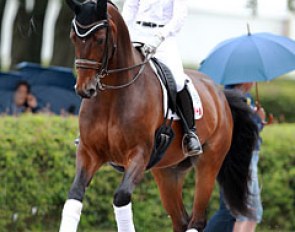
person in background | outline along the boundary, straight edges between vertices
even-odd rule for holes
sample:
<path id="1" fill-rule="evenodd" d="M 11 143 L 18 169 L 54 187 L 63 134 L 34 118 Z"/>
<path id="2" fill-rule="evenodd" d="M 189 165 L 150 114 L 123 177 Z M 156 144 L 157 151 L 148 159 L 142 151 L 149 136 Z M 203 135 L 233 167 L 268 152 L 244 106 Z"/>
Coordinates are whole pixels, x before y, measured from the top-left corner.
<path id="1" fill-rule="evenodd" d="M 16 115 L 27 112 L 37 113 L 39 110 L 39 108 L 37 100 L 35 96 L 31 94 L 30 87 L 30 85 L 25 81 L 20 81 L 17 85 L 15 89 L 15 94 L 14 92 L 13 100 L 9 109 L 9 110 L 8 114 L 12 115 Z"/>
<path id="2" fill-rule="evenodd" d="M 222 189 L 220 192 L 220 208 L 213 216 L 209 221 L 205 229 L 205 232 L 254 232 L 257 224 L 261 222 L 262 218 L 263 211 L 260 194 L 260 189 L 258 179 L 258 170 L 259 152 L 262 141 L 260 136 L 257 141 L 255 149 L 253 152 L 251 161 L 250 166 L 250 178 L 249 185 L 248 206 L 252 214 L 251 218 L 241 215 L 235 215 L 231 213 L 227 206 L 223 196 Z M 253 119 L 257 125 L 259 132 L 262 130 L 265 123 L 265 119 L 266 117 L 264 109 L 260 106 L 256 106 L 251 95 L 249 93 L 254 83 L 251 82 L 225 86 L 226 89 L 232 89 L 241 92 L 245 97 L 249 106 L 252 108 L 255 113 Z"/>

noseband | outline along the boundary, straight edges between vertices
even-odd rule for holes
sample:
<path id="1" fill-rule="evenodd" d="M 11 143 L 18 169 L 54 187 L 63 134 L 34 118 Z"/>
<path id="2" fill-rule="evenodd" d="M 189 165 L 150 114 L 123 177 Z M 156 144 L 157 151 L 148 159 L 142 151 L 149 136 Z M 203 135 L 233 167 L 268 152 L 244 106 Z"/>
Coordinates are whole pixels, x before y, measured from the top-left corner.
<path id="1" fill-rule="evenodd" d="M 109 25 L 108 20 L 103 20 L 86 26 L 82 25 L 73 18 L 72 25 L 74 30 L 78 37 L 84 38 L 99 30 L 106 28 L 106 38 L 105 43 L 102 60 L 101 62 L 94 60 L 87 59 L 81 58 L 75 60 L 75 65 L 77 69 L 89 69 L 96 70 L 96 76 L 95 76 L 97 83 L 97 88 L 102 91 L 102 90 L 113 89 L 113 90 L 117 89 L 121 89 L 129 86 L 133 84 L 141 75 L 144 70 L 146 64 L 149 62 L 150 58 L 148 55 L 142 63 L 134 65 L 129 67 L 117 69 L 108 70 L 109 60 L 113 57 L 116 47 L 113 41 L 112 46 L 112 52 L 109 58 L 109 45 L 108 47 L 109 39 Z M 101 82 L 101 80 L 111 74 L 116 73 L 128 71 L 134 69 L 140 67 L 140 68 L 137 74 L 130 81 L 125 84 L 121 85 L 108 85 Z M 83 29 L 83 32 L 80 32 L 79 29 Z"/>

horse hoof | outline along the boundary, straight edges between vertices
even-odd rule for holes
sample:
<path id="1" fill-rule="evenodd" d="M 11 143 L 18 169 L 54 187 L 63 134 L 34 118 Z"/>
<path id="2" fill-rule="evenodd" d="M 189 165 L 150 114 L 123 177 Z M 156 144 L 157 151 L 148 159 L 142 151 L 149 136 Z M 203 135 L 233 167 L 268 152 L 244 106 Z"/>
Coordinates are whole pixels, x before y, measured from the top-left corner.
<path id="1" fill-rule="evenodd" d="M 191 228 L 193 229 L 186 230 L 186 232 L 198 232 L 198 230 Z"/>

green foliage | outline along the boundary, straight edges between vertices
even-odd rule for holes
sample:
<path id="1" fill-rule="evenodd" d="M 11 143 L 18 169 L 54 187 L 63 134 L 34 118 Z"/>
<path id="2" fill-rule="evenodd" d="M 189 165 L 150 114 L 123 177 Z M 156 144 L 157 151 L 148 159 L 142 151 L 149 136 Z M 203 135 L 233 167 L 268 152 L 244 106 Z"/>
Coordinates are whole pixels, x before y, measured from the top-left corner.
<path id="1" fill-rule="evenodd" d="M 0 225 L 1 231 L 23 231 L 27 232 L 56 231 L 59 225 L 61 211 L 75 173 L 75 149 L 73 142 L 77 135 L 77 119 L 73 117 L 65 118 L 38 115 L 34 116 L 28 115 L 17 118 L 13 117 L 0 117 Z M 267 127 L 263 133 L 264 141 L 260 165 L 263 172 L 262 178 L 263 188 L 262 196 L 264 209 L 263 231 L 274 230 L 287 231 L 295 227 L 294 221 L 295 177 L 295 146 L 293 142 L 295 133 L 295 125 L 286 124 Z M 106 165 L 96 175 L 86 193 L 79 231 L 89 232 L 96 231 L 116 231 L 112 206 L 113 193 L 121 181 L 122 175 Z M 142 183 L 137 187 L 133 196 L 134 218 L 137 231 L 159 231 L 166 232 L 171 231 L 171 222 L 161 204 L 158 191 L 151 174 L 147 173 Z M 188 175 L 185 185 L 184 197 L 187 210 L 191 212 L 194 190 L 194 176 L 193 172 Z M 216 188 L 207 214 L 211 215 L 218 207 L 218 192 Z M 33 215 L 32 210 L 35 206 L 39 210 Z"/>
<path id="2" fill-rule="evenodd" d="M 263 106 L 268 113 L 273 113 L 276 118 L 280 121 L 295 122 L 295 90 L 294 92 L 295 86 L 295 81 L 291 79 L 280 78 L 269 82 L 259 83 L 259 93 L 262 106 Z M 253 88 L 253 96 L 255 96 L 255 88 Z"/>
<path id="3" fill-rule="evenodd" d="M 1 132 L 0 135 L 0 167 L 1 187 L 0 200 L 1 214 L 0 228 L 7 228 L 7 232 L 16 229 L 26 228 L 32 230 L 41 228 L 42 224 L 42 220 L 49 221 L 57 219 L 60 209 L 70 185 L 70 180 L 73 176 L 74 158 L 74 151 L 73 140 L 76 134 L 77 123 L 75 119 L 70 119 L 46 116 L 36 116 L 38 117 L 6 118 L 1 118 L 0 123 Z M 42 217 L 37 217 L 31 214 L 32 207 L 38 207 L 38 216 L 42 214 Z M 18 215 L 17 223 L 12 222 L 13 213 Z M 51 215 L 55 216 L 51 219 Z"/>
<path id="4" fill-rule="evenodd" d="M 273 125 L 266 128 L 265 129 L 262 134 L 263 139 L 263 144 L 261 152 L 259 169 L 261 173 L 262 194 L 262 198 L 264 209 L 264 217 L 263 226 L 268 229 L 290 231 L 294 230 L 295 226 L 295 149 L 295 145 L 294 141 L 295 135 L 295 124 L 284 124 L 282 125 Z"/>

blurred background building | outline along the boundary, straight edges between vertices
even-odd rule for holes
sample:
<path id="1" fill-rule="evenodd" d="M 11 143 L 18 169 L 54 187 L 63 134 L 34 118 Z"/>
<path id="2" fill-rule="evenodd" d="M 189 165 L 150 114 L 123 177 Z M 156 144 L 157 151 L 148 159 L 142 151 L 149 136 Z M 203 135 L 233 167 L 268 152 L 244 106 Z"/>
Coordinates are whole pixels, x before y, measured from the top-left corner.
<path id="1" fill-rule="evenodd" d="M 247 29 L 246 24 L 249 23 L 252 32 L 269 32 L 287 36 L 291 38 L 295 39 L 295 0 L 205 0 L 189 0 L 189 14 L 184 27 L 179 36 L 179 42 L 184 63 L 191 66 L 196 67 L 206 56 L 213 47 L 222 40 L 247 33 Z M 0 0 L 0 61 L 2 70 L 8 70 L 16 64 L 22 61 L 26 61 L 40 63 L 45 66 L 54 65 L 73 67 L 73 62 L 74 54 L 72 45 L 69 39 L 70 23 L 73 16 L 63 0 Z M 121 8 L 125 0 L 113 0 Z"/>

